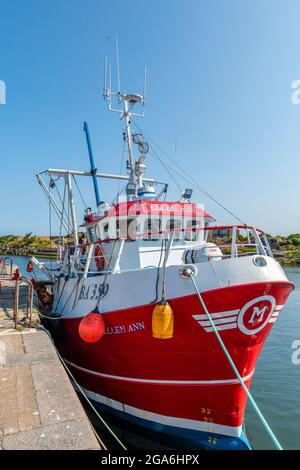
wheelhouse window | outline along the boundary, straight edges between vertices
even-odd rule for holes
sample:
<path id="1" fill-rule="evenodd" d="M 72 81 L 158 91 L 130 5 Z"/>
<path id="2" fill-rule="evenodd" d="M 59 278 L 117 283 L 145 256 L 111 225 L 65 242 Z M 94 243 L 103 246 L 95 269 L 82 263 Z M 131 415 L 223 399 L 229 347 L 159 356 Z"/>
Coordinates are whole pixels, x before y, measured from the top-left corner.
<path id="1" fill-rule="evenodd" d="M 117 236 L 122 239 L 124 239 L 130 241 L 134 241 L 136 238 L 137 226 L 137 222 L 136 218 L 127 218 L 125 219 L 120 219 L 116 221 L 116 226 Z"/>
<path id="2" fill-rule="evenodd" d="M 90 243 L 96 240 L 96 238 L 95 227 L 91 227 L 87 228 L 87 234 L 88 240 Z"/>
<path id="3" fill-rule="evenodd" d="M 144 234 L 143 240 L 148 241 L 154 241 L 159 240 L 160 236 L 161 227 L 161 223 L 160 219 L 154 219 L 150 218 L 145 220 L 144 226 L 144 230 L 145 236 Z"/>
<path id="4" fill-rule="evenodd" d="M 185 240 L 188 241 L 197 241 L 199 237 L 199 230 L 196 230 L 196 227 L 200 228 L 200 222 L 195 219 L 191 219 L 187 221 L 185 235 Z"/>
<path id="5" fill-rule="evenodd" d="M 109 238 L 109 234 L 108 233 L 109 229 L 109 225 L 107 222 L 103 227 L 104 238 L 107 238 L 105 239 Z"/>
<path id="6" fill-rule="evenodd" d="M 173 240 L 176 241 L 180 240 L 182 236 L 181 227 L 182 227 L 181 220 L 175 219 L 173 217 L 166 221 L 166 227 L 167 235 L 173 231 L 175 232 Z"/>

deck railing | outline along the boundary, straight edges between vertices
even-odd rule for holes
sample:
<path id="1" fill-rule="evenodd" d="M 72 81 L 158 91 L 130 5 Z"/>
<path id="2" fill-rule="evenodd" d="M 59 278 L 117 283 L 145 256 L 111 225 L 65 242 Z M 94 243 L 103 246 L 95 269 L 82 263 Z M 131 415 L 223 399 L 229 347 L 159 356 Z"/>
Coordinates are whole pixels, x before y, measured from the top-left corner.
<path id="1" fill-rule="evenodd" d="M 241 225 L 222 225 L 218 226 L 201 227 L 183 228 L 177 228 L 159 231 L 151 231 L 140 233 L 135 233 L 134 236 L 128 237 L 109 238 L 102 240 L 96 240 L 91 243 L 82 245 L 68 245 L 65 252 L 64 261 L 65 267 L 69 264 L 68 260 L 72 260 L 77 270 L 83 272 L 85 277 L 90 273 L 99 273 L 100 269 L 95 271 L 95 264 L 91 262 L 104 259 L 104 267 L 103 271 L 115 271 L 124 253 L 124 243 L 131 242 L 140 239 L 156 240 L 157 244 L 155 247 L 151 246 L 149 241 L 149 250 L 144 243 L 144 253 L 151 253 L 164 252 L 168 251 L 168 255 L 172 252 L 178 250 L 182 251 L 195 248 L 201 244 L 202 240 L 194 241 L 193 236 L 198 232 L 203 232 L 203 241 L 210 242 L 220 249 L 221 253 L 221 259 L 235 258 L 257 254 L 257 255 L 274 257 L 266 234 L 261 230 L 253 226 Z M 104 244 L 111 244 L 111 248 L 109 254 L 95 255 L 95 249 L 97 245 L 102 245 L 106 252 Z M 183 239 L 175 240 L 176 234 L 183 234 Z M 126 256 L 136 256 L 136 253 L 126 251 Z M 191 235 L 190 243 L 186 243 L 187 234 Z M 94 266 L 93 270 L 89 269 Z"/>

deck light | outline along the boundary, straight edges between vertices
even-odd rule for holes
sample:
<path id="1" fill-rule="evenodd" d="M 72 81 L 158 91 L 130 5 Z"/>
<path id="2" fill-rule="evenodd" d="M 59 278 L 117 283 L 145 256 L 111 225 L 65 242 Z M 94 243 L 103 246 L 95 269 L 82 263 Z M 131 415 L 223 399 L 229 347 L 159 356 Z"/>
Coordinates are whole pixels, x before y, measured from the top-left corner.
<path id="1" fill-rule="evenodd" d="M 193 192 L 193 190 L 191 189 L 186 188 L 182 194 L 182 199 L 185 200 L 190 200 Z"/>

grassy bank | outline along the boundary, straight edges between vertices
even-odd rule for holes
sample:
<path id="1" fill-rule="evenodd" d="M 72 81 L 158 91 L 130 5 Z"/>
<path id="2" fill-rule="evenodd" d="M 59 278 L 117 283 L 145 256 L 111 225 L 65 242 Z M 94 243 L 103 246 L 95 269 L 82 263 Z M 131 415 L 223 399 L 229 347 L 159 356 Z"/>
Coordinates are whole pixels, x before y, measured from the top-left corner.
<path id="1" fill-rule="evenodd" d="M 56 258 L 56 241 L 57 237 L 50 238 L 45 236 L 38 236 L 28 233 L 23 236 L 17 235 L 6 235 L 0 237 L 0 255 L 8 255 L 30 256 L 34 255 L 39 257 L 50 258 Z"/>
<path id="2" fill-rule="evenodd" d="M 285 237 L 278 235 L 275 237 L 269 236 L 269 238 L 274 255 L 282 265 L 290 265 L 300 266 L 300 233 L 294 233 Z"/>
<path id="3" fill-rule="evenodd" d="M 23 236 L 17 235 L 6 235 L 0 237 L 0 255 L 7 255 L 34 256 L 52 259 L 56 258 L 56 250 L 58 237 L 38 236 L 32 234 L 32 233 L 28 233 Z M 300 233 L 294 233 L 286 236 L 277 235 L 277 236 L 268 235 L 269 241 L 275 257 L 282 265 L 293 266 L 300 266 Z"/>

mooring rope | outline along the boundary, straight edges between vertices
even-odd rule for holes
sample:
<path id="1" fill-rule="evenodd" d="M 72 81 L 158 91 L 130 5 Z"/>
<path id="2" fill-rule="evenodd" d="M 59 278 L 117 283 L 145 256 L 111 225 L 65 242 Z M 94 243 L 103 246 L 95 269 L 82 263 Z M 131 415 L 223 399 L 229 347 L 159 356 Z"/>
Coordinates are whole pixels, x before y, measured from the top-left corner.
<path id="1" fill-rule="evenodd" d="M 243 388 L 251 404 L 256 412 L 264 427 L 267 432 L 272 440 L 277 450 L 283 450 L 278 440 L 264 417 L 255 401 L 250 392 L 246 386 L 243 379 L 239 373 L 223 341 L 214 324 L 210 315 L 203 299 L 201 295 L 194 279 L 193 274 L 189 274 L 193 284 L 198 297 L 208 319 L 224 353 L 226 356 L 232 368 Z"/>
<path id="2" fill-rule="evenodd" d="M 38 309 L 38 315 L 43 318 L 45 318 L 51 320 L 60 320 L 64 317 L 60 316 L 55 317 L 46 315 L 43 313 L 41 313 Z"/>
<path id="3" fill-rule="evenodd" d="M 49 337 L 52 343 L 57 355 L 65 368 L 67 372 L 83 396 L 94 412 L 99 419 L 108 431 L 114 438 L 122 448 L 124 450 L 128 450 L 111 428 L 106 422 L 95 407 L 75 378 L 71 371 L 57 349 L 50 334 L 43 326 L 39 325 L 39 329 L 40 327 Z"/>

